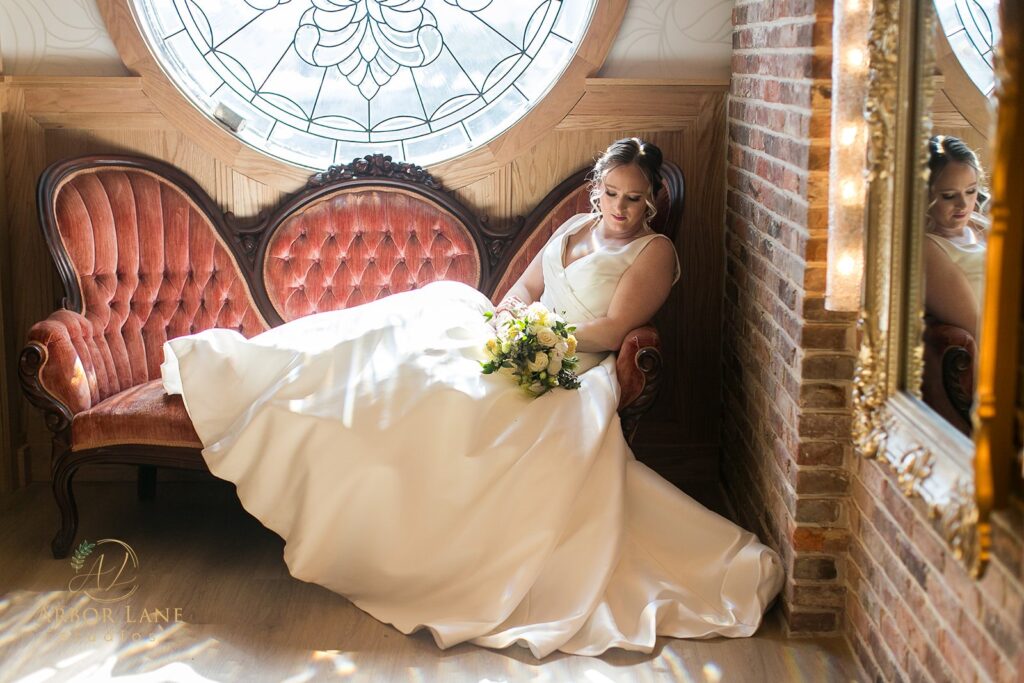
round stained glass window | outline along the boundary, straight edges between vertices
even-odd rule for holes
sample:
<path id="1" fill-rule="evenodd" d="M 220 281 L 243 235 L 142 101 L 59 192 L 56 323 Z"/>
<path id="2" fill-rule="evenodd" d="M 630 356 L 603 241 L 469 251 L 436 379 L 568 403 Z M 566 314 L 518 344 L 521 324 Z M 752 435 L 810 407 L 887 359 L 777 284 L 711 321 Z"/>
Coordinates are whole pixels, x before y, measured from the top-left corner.
<path id="1" fill-rule="evenodd" d="M 146 42 L 171 80 L 201 111 L 230 128 L 241 141 L 273 157 L 307 168 L 320 169 L 374 152 L 427 166 L 469 152 L 504 132 L 529 111 L 557 81 L 574 56 L 587 31 L 597 0 L 264 0 L 133 0 L 135 15 Z"/>
<path id="2" fill-rule="evenodd" d="M 994 58 L 994 50 L 1000 39 L 998 16 L 999 0 L 934 0 L 941 25 L 941 29 L 946 36 L 955 55 L 967 74 L 982 93 L 987 96 L 992 96 L 995 87 Z"/>

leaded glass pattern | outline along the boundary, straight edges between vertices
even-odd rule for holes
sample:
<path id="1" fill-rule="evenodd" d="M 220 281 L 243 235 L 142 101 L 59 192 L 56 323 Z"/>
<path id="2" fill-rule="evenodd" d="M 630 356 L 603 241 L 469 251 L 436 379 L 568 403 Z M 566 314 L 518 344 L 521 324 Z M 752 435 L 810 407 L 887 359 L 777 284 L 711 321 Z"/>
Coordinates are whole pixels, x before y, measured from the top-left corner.
<path id="1" fill-rule="evenodd" d="M 1000 38 L 998 18 L 999 0 L 934 0 L 942 29 L 962 67 L 982 93 L 988 96 L 992 96 L 995 86 L 994 61 L 994 50 Z"/>
<path id="2" fill-rule="evenodd" d="M 201 111 L 222 122 L 243 121 L 234 134 L 246 144 L 291 164 L 318 169 L 376 152 L 424 165 L 453 158 L 488 142 L 519 120 L 550 90 L 574 56 L 589 26 L 597 0 L 245 0 L 133 0 L 135 15 L 147 43 L 168 76 Z"/>

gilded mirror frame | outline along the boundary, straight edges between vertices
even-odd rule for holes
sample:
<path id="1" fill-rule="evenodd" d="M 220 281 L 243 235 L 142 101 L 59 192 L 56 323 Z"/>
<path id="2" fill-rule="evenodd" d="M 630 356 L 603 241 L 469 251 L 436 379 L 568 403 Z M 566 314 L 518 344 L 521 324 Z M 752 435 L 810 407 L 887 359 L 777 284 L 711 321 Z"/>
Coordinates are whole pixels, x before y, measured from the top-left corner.
<path id="1" fill-rule="evenodd" d="M 854 444 L 863 455 L 889 464 L 904 494 L 918 501 L 954 556 L 976 578 L 984 571 L 991 543 L 990 511 L 1003 498 L 1002 467 L 992 460 L 991 435 L 1003 433 L 1014 411 L 990 407 L 985 380 L 994 376 L 996 340 L 1007 332 L 994 330 L 1000 271 L 992 266 L 1000 256 L 998 245 L 988 253 L 987 298 L 981 329 L 982 351 L 974 444 L 919 400 L 923 370 L 922 243 L 927 173 L 926 142 L 931 133 L 931 106 L 936 86 L 934 49 L 935 9 L 932 0 L 874 0 L 869 43 L 869 91 L 865 109 L 868 131 L 864 287 L 859 325 L 860 345 L 853 389 Z M 1000 135 L 1005 135 L 1001 119 L 1016 108 L 1018 63 L 1011 59 L 1001 64 Z M 1003 45 L 1016 45 L 1019 29 L 1003 4 Z M 995 174 L 1005 171 L 1012 151 L 997 137 Z M 1000 240 L 999 215 L 1001 198 L 996 195 L 993 214 L 995 242 Z"/>

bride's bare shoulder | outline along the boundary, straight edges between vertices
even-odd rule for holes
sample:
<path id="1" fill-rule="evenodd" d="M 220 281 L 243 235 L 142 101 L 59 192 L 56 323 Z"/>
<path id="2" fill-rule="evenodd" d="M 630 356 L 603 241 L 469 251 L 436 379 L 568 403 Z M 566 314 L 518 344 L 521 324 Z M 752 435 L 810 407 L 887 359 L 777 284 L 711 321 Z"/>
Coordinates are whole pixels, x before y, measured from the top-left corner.
<path id="1" fill-rule="evenodd" d="M 663 274 L 668 277 L 674 277 L 677 273 L 678 261 L 675 246 L 671 240 L 665 236 L 661 235 L 657 238 L 649 240 L 637 256 L 632 266 L 639 266 L 641 270 L 652 273 Z"/>

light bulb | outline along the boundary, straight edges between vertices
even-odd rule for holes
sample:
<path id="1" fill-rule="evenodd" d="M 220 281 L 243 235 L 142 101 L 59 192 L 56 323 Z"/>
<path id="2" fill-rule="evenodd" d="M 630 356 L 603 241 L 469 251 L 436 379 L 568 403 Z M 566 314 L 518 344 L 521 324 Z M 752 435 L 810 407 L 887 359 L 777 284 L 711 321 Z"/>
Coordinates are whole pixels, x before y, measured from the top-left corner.
<path id="1" fill-rule="evenodd" d="M 846 53 L 846 62 L 848 66 L 854 69 L 858 69 L 864 66 L 865 58 L 864 51 L 859 48 L 850 48 Z"/>
<path id="2" fill-rule="evenodd" d="M 842 203 L 847 206 L 856 205 L 859 199 L 858 184 L 853 180 L 846 180 L 841 183 L 840 190 Z"/>
<path id="3" fill-rule="evenodd" d="M 843 254 L 837 262 L 837 273 L 843 277 L 848 277 L 856 272 L 856 261 L 852 255 L 848 254 Z"/>
<path id="4" fill-rule="evenodd" d="M 856 140 L 859 132 L 858 125 L 854 124 L 843 126 L 839 134 L 840 143 L 844 146 L 852 145 Z"/>

